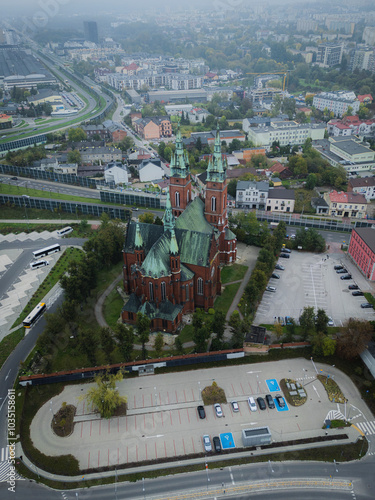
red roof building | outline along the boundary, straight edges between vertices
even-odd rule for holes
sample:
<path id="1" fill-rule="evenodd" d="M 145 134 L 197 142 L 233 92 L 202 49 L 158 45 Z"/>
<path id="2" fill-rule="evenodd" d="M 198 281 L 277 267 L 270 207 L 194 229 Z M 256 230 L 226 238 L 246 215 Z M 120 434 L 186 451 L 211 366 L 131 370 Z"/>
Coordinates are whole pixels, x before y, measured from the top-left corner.
<path id="1" fill-rule="evenodd" d="M 365 218 L 366 216 L 368 202 L 364 195 L 353 192 L 338 192 L 334 190 L 333 191 L 324 193 L 323 197 L 329 208 L 328 215 L 344 218 Z"/>
<path id="2" fill-rule="evenodd" d="M 357 98 L 361 103 L 366 104 L 371 104 L 373 100 L 372 95 L 370 94 L 365 94 L 363 95 L 358 95 Z"/>

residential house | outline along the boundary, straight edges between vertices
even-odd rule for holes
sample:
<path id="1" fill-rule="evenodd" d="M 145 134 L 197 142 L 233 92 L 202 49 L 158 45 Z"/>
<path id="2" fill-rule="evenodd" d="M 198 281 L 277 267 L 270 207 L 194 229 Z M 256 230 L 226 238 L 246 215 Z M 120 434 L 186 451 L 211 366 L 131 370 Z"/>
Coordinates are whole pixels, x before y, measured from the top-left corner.
<path id="1" fill-rule="evenodd" d="M 164 117 L 160 117 L 144 118 L 136 120 L 133 125 L 136 132 L 145 140 L 158 140 L 162 137 L 172 137 L 172 127 L 171 122 L 168 116 Z"/>
<path id="2" fill-rule="evenodd" d="M 128 184 L 129 180 L 129 175 L 126 167 L 120 162 L 113 162 L 108 164 L 105 168 L 104 173 L 106 183 L 113 182 L 117 185 L 120 184 Z"/>
<path id="3" fill-rule="evenodd" d="M 275 162 L 272 166 L 268 168 L 268 170 L 273 176 L 273 174 L 277 174 L 280 179 L 287 179 L 292 177 L 293 175 L 289 168 L 279 162 Z"/>
<path id="4" fill-rule="evenodd" d="M 269 191 L 269 183 L 265 181 L 238 181 L 236 189 L 236 208 L 251 209 L 258 209 L 263 210 L 265 209 Z"/>
<path id="5" fill-rule="evenodd" d="M 353 192 L 338 192 L 334 190 L 329 192 L 324 193 L 324 199 L 329 206 L 328 215 L 343 218 L 354 218 L 361 219 L 366 217 L 367 207 L 368 203 L 364 195 Z"/>
<path id="6" fill-rule="evenodd" d="M 87 138 L 90 138 L 94 136 L 98 136 L 103 140 L 105 140 L 110 139 L 110 135 L 107 129 L 104 125 L 100 124 L 96 125 L 91 125 L 81 126 L 82 130 L 86 133 Z"/>
<path id="7" fill-rule="evenodd" d="M 120 149 L 113 147 L 94 147 L 92 148 L 87 148 L 79 150 L 81 158 L 83 164 L 91 164 L 95 162 L 106 164 L 113 161 L 122 161 L 122 152 Z"/>
<path id="8" fill-rule="evenodd" d="M 330 92 L 322 92 L 314 96 L 313 101 L 313 106 L 317 109 L 323 112 L 326 108 L 336 116 L 341 116 L 347 112 L 349 107 L 351 107 L 353 113 L 357 113 L 359 109 L 360 102 L 357 98 L 354 92 L 350 91 L 334 91 Z"/>
<path id="9" fill-rule="evenodd" d="M 357 178 L 349 179 L 348 183 L 347 192 L 355 192 L 364 195 L 367 201 L 369 202 L 375 198 L 375 177 L 359 177 Z"/>
<path id="10" fill-rule="evenodd" d="M 371 227 L 365 227 L 361 228 L 356 228 L 352 230 L 348 251 L 348 254 L 365 277 L 371 281 L 375 281 L 375 229 Z"/>
<path id="11" fill-rule="evenodd" d="M 148 160 L 143 160 L 138 169 L 139 174 L 139 178 L 141 182 L 148 182 L 158 180 L 163 178 L 165 173 L 161 165 L 161 159 L 152 159 Z"/>
<path id="12" fill-rule="evenodd" d="M 294 212 L 295 198 L 295 194 L 294 190 L 290 189 L 276 188 L 270 188 L 268 192 L 267 204 L 266 205 L 266 210 L 270 212 L 279 212 L 292 213 Z"/>

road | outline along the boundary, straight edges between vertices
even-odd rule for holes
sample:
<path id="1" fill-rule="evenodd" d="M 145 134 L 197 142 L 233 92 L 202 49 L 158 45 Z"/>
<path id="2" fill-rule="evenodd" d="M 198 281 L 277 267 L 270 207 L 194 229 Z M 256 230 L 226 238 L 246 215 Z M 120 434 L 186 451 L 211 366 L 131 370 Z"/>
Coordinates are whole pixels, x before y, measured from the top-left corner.
<path id="1" fill-rule="evenodd" d="M 290 462 L 253 464 L 215 469 L 206 471 L 204 462 L 202 462 L 202 471 L 150 479 L 140 480 L 135 483 L 119 483 L 87 489 L 67 490 L 63 492 L 64 500 L 84 499 L 97 500 L 108 500 L 167 499 L 230 498 L 242 499 L 259 498 L 265 500 L 277 498 L 281 500 L 296 499 L 315 499 L 330 498 L 340 500 L 352 499 L 357 500 L 373 499 L 375 484 L 373 471 L 375 464 L 374 458 L 367 458 L 360 461 L 335 465 L 331 463 L 311 462 Z M 17 500 L 33 498 L 61 499 L 62 493 L 50 490 L 48 497 L 45 487 L 22 481 L 16 484 Z M 294 480 L 308 480 L 325 481 L 323 488 L 310 489 L 291 487 Z M 353 490 L 332 490 L 328 485 L 333 482 L 352 482 Z M 12 493 L 7 494 L 5 483 L 0 483 L 0 493 L 2 500 L 15 497 Z M 263 491 L 255 493 L 255 485 L 261 485 Z M 264 483 L 270 483 L 269 489 L 264 491 Z M 285 483 L 285 489 L 280 486 L 281 481 Z"/>

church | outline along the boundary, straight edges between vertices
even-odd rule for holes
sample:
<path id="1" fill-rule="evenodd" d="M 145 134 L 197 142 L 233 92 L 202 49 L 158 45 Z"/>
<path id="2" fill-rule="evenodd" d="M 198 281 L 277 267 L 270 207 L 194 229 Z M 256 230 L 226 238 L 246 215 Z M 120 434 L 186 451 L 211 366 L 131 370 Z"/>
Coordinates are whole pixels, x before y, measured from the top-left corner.
<path id="1" fill-rule="evenodd" d="M 124 288 L 129 297 L 122 310 L 122 318 L 125 323 L 135 324 L 137 313 L 141 312 L 151 319 L 151 331 L 163 331 L 177 333 L 181 325 L 183 314 L 192 313 L 197 307 L 206 310 L 213 307 L 216 296 L 221 294 L 221 266 L 236 261 L 236 237 L 228 227 L 226 163 L 221 151 L 220 132 L 216 132 L 214 151 L 210 158 L 207 170 L 207 180 L 204 193 L 195 199 L 192 194 L 192 183 L 187 154 L 183 147 L 180 129 L 176 135 L 176 148 L 170 164 L 171 172 L 170 183 L 163 220 L 163 226 L 132 221 L 128 223 L 123 252 L 124 262 L 123 270 Z"/>

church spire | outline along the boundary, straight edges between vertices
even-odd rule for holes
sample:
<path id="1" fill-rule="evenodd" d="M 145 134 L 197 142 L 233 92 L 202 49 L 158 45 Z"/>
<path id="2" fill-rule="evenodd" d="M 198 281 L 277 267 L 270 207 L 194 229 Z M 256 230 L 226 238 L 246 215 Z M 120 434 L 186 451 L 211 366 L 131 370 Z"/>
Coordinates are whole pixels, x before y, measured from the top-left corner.
<path id="1" fill-rule="evenodd" d="M 187 154 L 183 147 L 183 143 L 181 134 L 180 129 L 180 124 L 178 124 L 178 128 L 176 133 L 176 137 L 175 146 L 176 146 L 174 154 L 172 156 L 170 164 L 171 172 L 171 176 L 176 176 L 182 178 L 186 178 L 189 173 L 188 158 Z"/>
<path id="2" fill-rule="evenodd" d="M 179 254 L 179 250 L 177 241 L 174 229 L 171 230 L 170 250 L 170 254 L 173 255 L 177 255 Z"/>
<path id="3" fill-rule="evenodd" d="M 163 217 L 164 231 L 165 232 L 168 230 L 173 230 L 175 225 L 175 220 L 172 212 L 172 208 L 169 189 L 168 188 L 167 195 L 165 212 Z"/>
<path id="4" fill-rule="evenodd" d="M 141 235 L 139 224 L 139 223 L 137 220 L 136 227 L 135 244 L 135 248 L 139 250 L 143 248 L 143 239 Z"/>
<path id="5" fill-rule="evenodd" d="M 226 162 L 222 157 L 220 136 L 219 125 L 217 128 L 214 146 L 214 151 L 209 160 L 207 171 L 207 181 L 220 182 L 224 182 L 226 178 Z"/>

